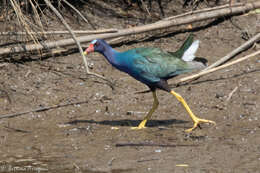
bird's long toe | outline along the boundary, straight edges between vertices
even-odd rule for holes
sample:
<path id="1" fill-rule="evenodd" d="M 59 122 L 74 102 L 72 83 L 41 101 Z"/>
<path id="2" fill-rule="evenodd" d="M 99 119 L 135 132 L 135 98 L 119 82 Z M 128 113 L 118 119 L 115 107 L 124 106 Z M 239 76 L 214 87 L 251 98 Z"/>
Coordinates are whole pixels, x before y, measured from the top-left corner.
<path id="1" fill-rule="evenodd" d="M 214 125 L 215 125 L 217 124 L 213 121 L 204 119 L 196 118 L 197 119 L 193 119 L 194 123 L 193 127 L 186 130 L 184 131 L 190 133 L 191 131 L 198 127 L 199 124 L 204 123 L 210 123 Z"/>
<path id="2" fill-rule="evenodd" d="M 131 127 L 131 130 L 138 130 L 145 129 L 147 127 L 142 127 L 136 126 L 138 127 Z"/>

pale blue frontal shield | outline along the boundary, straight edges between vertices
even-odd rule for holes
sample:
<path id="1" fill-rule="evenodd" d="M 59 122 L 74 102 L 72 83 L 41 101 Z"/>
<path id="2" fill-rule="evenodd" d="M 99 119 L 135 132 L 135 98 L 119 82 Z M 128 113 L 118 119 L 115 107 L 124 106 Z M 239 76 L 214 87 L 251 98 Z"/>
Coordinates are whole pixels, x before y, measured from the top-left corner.
<path id="1" fill-rule="evenodd" d="M 96 40 L 94 40 L 90 43 L 94 44 L 98 41 Z"/>

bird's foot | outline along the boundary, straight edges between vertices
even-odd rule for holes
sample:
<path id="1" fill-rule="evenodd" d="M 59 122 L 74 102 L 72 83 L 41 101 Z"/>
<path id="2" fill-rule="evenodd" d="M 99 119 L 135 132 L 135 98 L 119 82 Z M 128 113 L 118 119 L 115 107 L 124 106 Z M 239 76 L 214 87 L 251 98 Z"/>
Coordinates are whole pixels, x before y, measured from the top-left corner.
<path id="1" fill-rule="evenodd" d="M 146 128 L 145 125 L 147 121 L 146 119 L 144 120 L 136 127 L 131 127 L 132 130 L 140 130 Z"/>
<path id="2" fill-rule="evenodd" d="M 196 117 L 193 119 L 194 123 L 194 124 L 192 128 L 186 130 L 184 131 L 189 133 L 194 129 L 198 127 L 200 123 L 210 123 L 216 125 L 216 123 L 215 122 L 210 120 L 202 119 Z"/>
<path id="3" fill-rule="evenodd" d="M 144 126 L 145 127 L 140 126 L 142 127 L 139 126 L 137 127 L 131 127 L 131 130 L 139 130 L 147 128 Z"/>

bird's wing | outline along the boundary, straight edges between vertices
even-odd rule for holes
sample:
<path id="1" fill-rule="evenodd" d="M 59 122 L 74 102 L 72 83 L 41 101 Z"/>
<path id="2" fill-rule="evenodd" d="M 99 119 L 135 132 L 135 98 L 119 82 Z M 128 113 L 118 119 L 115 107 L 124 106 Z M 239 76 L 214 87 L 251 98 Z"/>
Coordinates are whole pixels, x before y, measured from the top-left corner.
<path id="1" fill-rule="evenodd" d="M 161 79 L 166 79 L 184 72 L 187 68 L 187 64 L 182 60 L 178 58 L 167 52 L 157 48 L 136 48 L 135 50 L 134 67 L 142 77 L 146 78 L 152 81 L 153 82 L 157 82 Z"/>

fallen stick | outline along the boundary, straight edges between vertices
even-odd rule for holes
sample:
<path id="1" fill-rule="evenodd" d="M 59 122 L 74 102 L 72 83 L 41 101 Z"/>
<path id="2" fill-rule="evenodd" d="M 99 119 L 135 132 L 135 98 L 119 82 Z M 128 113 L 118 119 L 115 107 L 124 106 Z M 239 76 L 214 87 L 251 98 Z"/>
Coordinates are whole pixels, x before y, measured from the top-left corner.
<path id="1" fill-rule="evenodd" d="M 88 60 L 86 56 L 84 55 L 83 50 L 78 39 L 77 39 L 75 34 L 74 33 L 71 29 L 70 27 L 62 16 L 51 3 L 49 0 L 44 0 L 44 1 L 49 8 L 53 11 L 70 33 L 72 37 L 74 44 L 76 43 L 77 46 L 82 57 L 86 70 L 86 71 L 88 75 L 92 75 L 96 77 L 100 78 L 110 83 L 111 84 L 113 83 L 104 77 L 100 75 L 93 72 L 90 72 L 88 65 Z"/>
<path id="2" fill-rule="evenodd" d="M 27 111 L 15 113 L 3 115 L 0 116 L 0 119 L 7 118 L 11 118 L 26 114 L 34 112 L 38 112 L 45 111 L 52 109 L 61 108 L 59 107 L 64 107 L 72 105 L 76 105 L 88 103 L 88 101 L 76 101 L 78 102 L 68 103 L 67 103 L 56 105 L 46 107 L 42 107 Z"/>
<path id="3" fill-rule="evenodd" d="M 151 24 L 140 26 L 119 30 L 115 33 L 110 33 L 91 35 L 83 36 L 77 39 L 80 42 L 88 42 L 98 38 L 101 39 L 113 38 L 135 34 L 156 30 L 186 24 L 191 24 L 189 23 L 215 18 L 231 15 L 234 15 L 248 12 L 254 9 L 260 8 L 260 2 L 251 2 L 253 3 L 248 3 L 233 7 L 234 6 L 230 6 L 225 8 L 217 9 L 210 11 L 202 12 L 181 17 L 171 20 L 162 20 Z M 8 48 L 0 48 L 0 55 L 12 53 L 19 53 L 27 51 L 34 51 L 42 49 L 50 49 L 56 47 L 69 46 L 75 44 L 75 40 L 73 39 L 58 40 L 60 41 L 49 42 L 42 44 L 36 44 L 26 45 Z"/>
<path id="4" fill-rule="evenodd" d="M 207 71 L 209 69 L 213 68 L 222 64 L 230 59 L 241 52 L 253 45 L 255 43 L 260 40 L 260 33 L 257 34 L 253 37 L 237 48 L 235 49 L 231 52 L 225 56 L 209 66 L 205 69 L 202 71 Z"/>
<path id="5" fill-rule="evenodd" d="M 238 88 L 237 85 L 229 94 L 227 99 L 226 100 L 227 103 L 231 98 Z"/>
<path id="6" fill-rule="evenodd" d="M 30 33 L 25 32 L 21 32 L 17 31 L 19 32 L 0 32 L 1 37 L 2 36 L 5 36 L 9 35 L 7 36 L 18 35 L 22 35 L 33 34 L 31 35 L 42 34 L 48 35 L 55 34 L 70 34 L 70 32 L 68 31 L 54 31 L 38 32 L 28 32 Z M 72 31 L 76 34 L 93 34 L 110 33 L 114 33 L 118 31 L 117 29 L 102 29 L 100 30 L 74 30 Z"/>
<path id="7" fill-rule="evenodd" d="M 119 147 L 141 147 L 145 146 L 160 147 L 198 147 L 198 145 L 188 145 L 180 144 L 182 145 L 174 144 L 164 144 L 148 143 L 118 143 L 114 146 Z"/>
<path id="8" fill-rule="evenodd" d="M 55 109 L 58 108 L 72 105 L 76 105 L 88 103 L 88 101 L 76 101 L 78 102 L 69 103 L 65 103 L 63 104 L 50 106 L 37 108 L 29 111 L 20 112 L 11 114 L 2 115 L 1 114 L 0 119 L 7 118 L 11 118 L 26 114 L 34 112 L 39 112 L 46 111 L 51 109 Z"/>
<path id="9" fill-rule="evenodd" d="M 56 49 L 52 49 L 52 50 L 41 54 L 41 57 L 47 57 L 56 55 L 61 54 L 77 53 L 78 51 L 77 52 L 76 48 L 72 47 L 73 48 L 69 48 L 63 49 L 64 48 Z M 112 39 L 107 41 L 108 44 L 117 44 L 119 42 L 123 41 L 124 38 L 122 37 L 117 37 L 119 38 Z M 8 65 L 7 63 L 5 64 L 1 63 L 3 64 L 0 64 L 0 67 Z"/>

